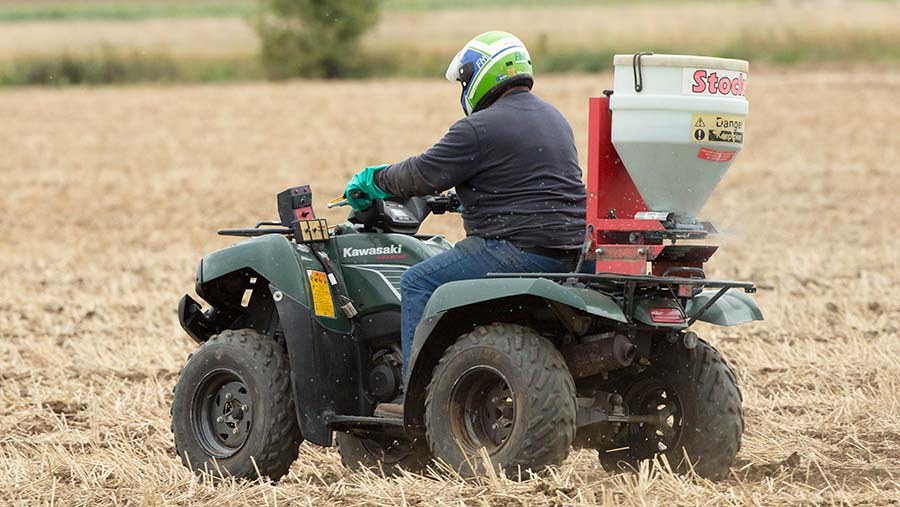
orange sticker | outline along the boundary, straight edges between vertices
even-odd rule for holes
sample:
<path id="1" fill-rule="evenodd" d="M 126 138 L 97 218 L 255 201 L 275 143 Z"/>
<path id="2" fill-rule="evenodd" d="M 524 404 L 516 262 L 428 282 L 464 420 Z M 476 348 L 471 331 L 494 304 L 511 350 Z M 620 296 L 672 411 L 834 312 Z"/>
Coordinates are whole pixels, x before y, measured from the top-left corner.
<path id="1" fill-rule="evenodd" d="M 316 315 L 325 317 L 334 318 L 335 314 L 327 276 L 325 272 L 307 270 L 311 292 L 312 294 L 314 311 Z"/>
<path id="2" fill-rule="evenodd" d="M 704 147 L 699 150 L 698 154 L 698 158 L 715 162 L 727 162 L 732 160 L 735 154 L 733 151 L 722 151 L 706 148 Z"/>

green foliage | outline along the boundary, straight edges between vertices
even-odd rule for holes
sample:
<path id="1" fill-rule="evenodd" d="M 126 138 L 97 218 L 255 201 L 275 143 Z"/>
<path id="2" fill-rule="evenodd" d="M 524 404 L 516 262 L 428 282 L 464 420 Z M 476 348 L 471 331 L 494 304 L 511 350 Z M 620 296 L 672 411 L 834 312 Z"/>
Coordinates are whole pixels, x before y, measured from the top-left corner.
<path id="1" fill-rule="evenodd" d="M 258 79 L 263 75 L 255 58 L 180 59 L 164 54 L 122 53 L 106 48 L 91 54 L 81 55 L 64 54 L 57 56 L 27 57 L 0 64 L 0 86 L 55 85 L 96 85 L 147 82 L 208 82 Z"/>
<path id="2" fill-rule="evenodd" d="M 76 2 L 71 1 L 65 2 L 48 1 L 44 2 L 7 2 L 0 4 L 0 21 L 7 22 L 43 20 L 75 20 L 86 19 L 109 20 L 129 20 L 175 18 L 226 17 L 248 17 L 256 13 L 256 4 L 251 0 L 235 0 L 224 2 L 217 0 L 197 0 L 190 2 L 160 2 L 150 1 L 116 2 L 105 0 L 89 0 Z"/>
<path id="3" fill-rule="evenodd" d="M 359 39 L 363 33 L 377 23 L 379 13 L 377 0 L 263 0 L 263 10 L 257 23 L 257 29 L 261 39 L 263 64 L 269 76 L 276 79 L 295 77 L 318 78 L 331 78 L 359 76 L 365 73 L 366 66 L 359 54 Z"/>
<path id="4" fill-rule="evenodd" d="M 80 19 L 119 20 L 214 17 L 250 17 L 257 14 L 259 0 L 129 0 L 42 0 L 38 2 L 31 0 L 0 0 L 0 21 L 7 22 L 41 20 L 76 20 Z M 381 8 L 387 11 L 430 11 L 439 10 L 497 8 L 539 8 L 590 5 L 596 4 L 596 0 L 381 0 Z M 645 4 L 693 4 L 697 3 L 736 4 L 759 3 L 765 0 L 603 0 L 606 6 L 640 3 Z"/>

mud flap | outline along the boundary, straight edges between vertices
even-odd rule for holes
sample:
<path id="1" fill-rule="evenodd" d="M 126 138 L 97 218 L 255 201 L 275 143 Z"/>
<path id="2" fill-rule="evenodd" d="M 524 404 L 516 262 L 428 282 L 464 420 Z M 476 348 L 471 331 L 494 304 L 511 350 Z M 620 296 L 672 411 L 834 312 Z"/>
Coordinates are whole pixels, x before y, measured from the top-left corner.
<path id="1" fill-rule="evenodd" d="M 732 326 L 763 319 L 762 313 L 755 301 L 742 291 L 730 290 L 721 297 L 698 318 L 698 320 L 722 326 Z M 718 290 L 705 290 L 700 294 L 690 299 L 686 308 L 687 315 L 691 317 L 705 306 L 707 302 L 715 296 Z"/>
<path id="2" fill-rule="evenodd" d="M 362 346 L 352 335 L 325 328 L 314 319 L 310 309 L 274 286 L 270 286 L 283 330 L 291 372 L 290 377 L 298 421 L 304 438 L 319 445 L 328 446 L 332 445 L 332 432 L 330 423 L 334 415 L 370 415 L 374 406 L 366 400 L 362 378 Z"/>

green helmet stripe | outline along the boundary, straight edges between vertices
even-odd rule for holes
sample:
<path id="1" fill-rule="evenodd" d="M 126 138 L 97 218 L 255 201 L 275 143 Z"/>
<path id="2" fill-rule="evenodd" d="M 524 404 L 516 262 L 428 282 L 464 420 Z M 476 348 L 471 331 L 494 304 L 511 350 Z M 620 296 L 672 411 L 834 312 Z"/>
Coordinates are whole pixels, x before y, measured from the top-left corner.
<path id="1" fill-rule="evenodd" d="M 475 40 L 489 46 L 493 44 L 498 41 L 510 36 L 510 34 L 505 32 L 499 31 L 490 31 L 482 34 L 476 37 Z"/>
<path id="2" fill-rule="evenodd" d="M 500 83 L 504 79 L 511 76 L 509 72 L 510 67 L 515 71 L 512 75 L 516 75 L 524 73 L 532 74 L 532 67 L 528 60 L 527 53 L 524 47 L 519 48 L 515 48 L 501 55 L 496 59 L 492 59 L 488 64 L 484 65 L 477 75 L 473 79 L 467 98 L 474 107 L 480 99 L 492 88 Z M 520 55 L 524 52 L 526 56 L 524 60 L 516 57 L 517 52 Z"/>
<path id="3" fill-rule="evenodd" d="M 531 78 L 533 71 L 529 54 L 523 43 L 513 35 L 506 32 L 494 31 L 481 34 L 473 39 L 457 54 L 458 59 L 468 51 L 473 51 L 486 57 L 486 61 L 479 67 L 465 91 L 462 101 L 466 114 L 472 113 L 480 100 L 492 89 L 500 85 L 510 77 L 523 75 Z M 454 66 L 458 63 L 452 63 L 447 72 L 447 78 L 452 80 L 455 73 Z M 471 61 L 471 52 L 467 58 Z"/>

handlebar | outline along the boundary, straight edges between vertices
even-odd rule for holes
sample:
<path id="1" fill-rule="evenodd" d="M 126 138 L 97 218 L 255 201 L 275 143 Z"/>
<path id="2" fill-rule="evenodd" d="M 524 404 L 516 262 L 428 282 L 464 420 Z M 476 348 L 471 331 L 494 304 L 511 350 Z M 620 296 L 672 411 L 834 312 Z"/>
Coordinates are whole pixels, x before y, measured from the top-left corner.
<path id="1" fill-rule="evenodd" d="M 455 212 L 460 208 L 461 204 L 455 192 L 449 192 L 445 194 L 420 197 L 430 209 L 433 214 L 442 214 L 446 212 Z M 346 206 L 350 204 L 349 199 L 344 196 L 340 196 L 328 202 L 327 207 L 330 208 Z M 359 190 L 353 190 L 350 195 L 355 199 L 362 198 L 365 194 Z"/>
<path id="2" fill-rule="evenodd" d="M 427 196 L 422 198 L 430 208 L 432 213 L 437 214 L 442 214 L 448 212 L 457 212 L 461 209 L 461 204 L 457 195 L 455 192 L 447 192 L 449 193 L 439 195 Z"/>
<path id="3" fill-rule="evenodd" d="M 349 205 L 349 199 L 344 196 L 340 196 L 328 202 L 327 207 L 328 209 L 335 207 L 345 206 Z M 351 191 L 351 196 L 355 199 L 359 199 L 365 195 L 362 191 L 356 189 Z"/>

